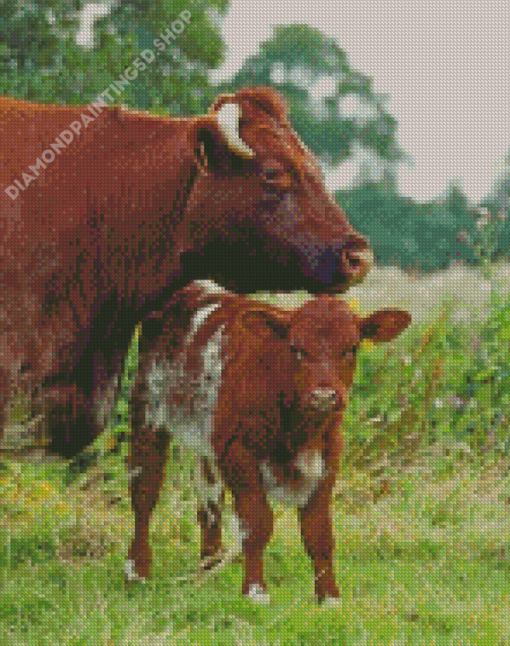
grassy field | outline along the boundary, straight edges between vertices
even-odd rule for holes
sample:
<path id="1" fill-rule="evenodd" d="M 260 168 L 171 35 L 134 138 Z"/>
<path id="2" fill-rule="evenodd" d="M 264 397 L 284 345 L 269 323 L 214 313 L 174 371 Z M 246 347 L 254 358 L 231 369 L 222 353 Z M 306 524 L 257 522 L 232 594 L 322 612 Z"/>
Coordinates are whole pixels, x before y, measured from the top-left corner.
<path id="1" fill-rule="evenodd" d="M 125 588 L 122 577 L 123 565 L 133 528 L 125 464 L 126 444 L 118 454 L 106 451 L 116 434 L 127 429 L 125 423 L 101 436 L 94 447 L 104 455 L 84 473 L 72 478 L 65 462 L 4 460 L 0 476 L 0 644 L 61 644 L 105 646 L 177 644 L 250 645 L 502 645 L 510 644 L 510 462 L 508 433 L 510 314 L 508 265 L 496 267 L 491 281 L 462 266 L 416 280 L 393 267 L 374 270 L 364 283 L 345 295 L 355 309 L 368 312 L 377 307 L 406 307 L 413 313 L 413 325 L 392 344 L 362 346 L 356 381 L 343 426 L 346 448 L 335 493 L 334 524 L 337 546 L 335 565 L 342 596 L 341 608 L 321 609 L 314 602 L 312 569 L 301 543 L 294 510 L 277 505 L 275 533 L 266 551 L 266 571 L 273 602 L 267 607 L 255 607 L 240 595 L 242 563 L 237 560 L 203 578 L 196 578 L 199 545 L 191 455 L 173 447 L 165 489 L 153 520 L 154 575 L 148 584 Z M 286 298 L 259 296 L 289 307 L 303 301 L 304 294 Z M 125 414 L 126 401 L 120 401 L 120 412 Z M 227 542 L 231 540 L 226 512 Z"/>

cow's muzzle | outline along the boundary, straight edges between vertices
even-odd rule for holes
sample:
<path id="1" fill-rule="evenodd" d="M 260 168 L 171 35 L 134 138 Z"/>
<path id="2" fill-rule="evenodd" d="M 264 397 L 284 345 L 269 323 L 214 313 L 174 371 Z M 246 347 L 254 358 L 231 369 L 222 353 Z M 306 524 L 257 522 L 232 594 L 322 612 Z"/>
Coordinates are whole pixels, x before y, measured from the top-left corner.
<path id="1" fill-rule="evenodd" d="M 365 239 L 355 235 L 324 250 L 318 257 L 316 262 L 315 277 L 319 280 L 321 287 L 312 291 L 316 293 L 324 292 L 329 293 L 343 292 L 351 286 L 363 280 L 372 267 L 374 256 Z"/>

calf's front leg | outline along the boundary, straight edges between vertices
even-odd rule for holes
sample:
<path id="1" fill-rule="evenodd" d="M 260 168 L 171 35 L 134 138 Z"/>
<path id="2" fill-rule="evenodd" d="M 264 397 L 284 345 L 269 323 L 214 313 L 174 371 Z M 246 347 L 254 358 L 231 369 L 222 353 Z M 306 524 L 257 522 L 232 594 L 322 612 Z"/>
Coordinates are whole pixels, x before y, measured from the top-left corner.
<path id="1" fill-rule="evenodd" d="M 306 550 L 313 562 L 315 573 L 315 590 L 319 603 L 324 602 L 328 605 L 336 605 L 340 595 L 333 572 L 333 560 L 334 542 L 330 512 L 334 474 L 329 474 L 320 484 L 305 506 L 298 509 L 302 537 Z"/>
<path id="2" fill-rule="evenodd" d="M 261 604 L 268 604 L 271 598 L 266 591 L 266 587 L 263 568 L 263 557 L 265 548 L 272 534 L 273 528 L 273 512 L 262 489 L 254 485 L 250 490 L 246 489 L 234 493 L 235 508 L 240 526 L 240 531 L 242 538 L 243 553 L 245 558 L 244 578 L 242 592 L 254 601 Z"/>
<path id="3" fill-rule="evenodd" d="M 263 569 L 263 556 L 265 547 L 271 536 L 273 529 L 273 512 L 267 500 L 262 484 L 262 477 L 258 462 L 253 454 L 244 446 L 240 440 L 230 442 L 227 449 L 223 444 L 221 433 L 212 438 L 216 456 L 221 456 L 218 465 L 222 474 L 223 479 L 232 491 L 239 532 L 242 543 L 242 549 L 245 559 L 244 576 L 242 592 L 254 601 L 263 604 L 269 603 L 270 598 L 266 590 Z"/>

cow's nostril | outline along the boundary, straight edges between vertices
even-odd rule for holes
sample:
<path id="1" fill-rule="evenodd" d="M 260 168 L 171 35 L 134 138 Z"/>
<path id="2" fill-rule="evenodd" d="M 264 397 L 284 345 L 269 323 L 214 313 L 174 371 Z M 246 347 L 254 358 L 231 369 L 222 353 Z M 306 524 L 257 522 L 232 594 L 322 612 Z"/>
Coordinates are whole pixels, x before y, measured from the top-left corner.
<path id="1" fill-rule="evenodd" d="M 352 250 L 348 251 L 347 256 L 348 263 L 352 267 L 356 267 L 364 262 L 369 269 L 373 264 L 373 260 L 374 258 L 373 253 L 369 248 L 364 250 Z"/>

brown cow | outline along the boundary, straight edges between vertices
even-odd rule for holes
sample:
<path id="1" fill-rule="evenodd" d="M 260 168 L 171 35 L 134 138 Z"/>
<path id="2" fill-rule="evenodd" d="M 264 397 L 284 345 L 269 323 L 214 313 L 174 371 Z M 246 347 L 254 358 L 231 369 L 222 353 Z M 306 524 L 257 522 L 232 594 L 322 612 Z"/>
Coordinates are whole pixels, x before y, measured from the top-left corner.
<path id="1" fill-rule="evenodd" d="M 177 119 L 109 108 L 104 110 L 40 105 L 0 97 L 0 176 L 2 208 L 0 239 L 0 429 L 13 392 L 21 388 L 33 396 L 34 410 L 45 413 L 51 451 L 70 458 L 88 445 L 102 429 L 113 403 L 121 367 L 137 323 L 152 310 L 161 309 L 174 292 L 195 278 L 212 278 L 240 293 L 262 289 L 279 290 L 306 289 L 315 293 L 342 291 L 365 275 L 369 266 L 367 242 L 351 228 L 345 216 L 325 190 L 317 164 L 290 127 L 281 98 L 271 90 L 250 88 L 219 97 L 207 116 Z"/>
<path id="2" fill-rule="evenodd" d="M 336 599 L 340 594 L 334 579 L 332 557 L 334 546 L 330 514 L 330 506 L 342 445 L 340 426 L 356 364 L 356 352 L 363 338 L 377 342 L 390 341 L 409 325 L 412 317 L 404 310 L 383 310 L 363 319 L 352 312 L 346 304 L 332 296 L 322 295 L 292 312 L 207 287 L 209 281 L 197 281 L 175 295 L 163 313 L 144 322 L 140 348 L 140 367 L 132 398 L 131 494 L 135 517 L 135 533 L 126 567 L 127 580 L 145 579 L 150 573 L 149 521 L 162 484 L 170 432 L 201 457 L 201 471 L 198 477 L 198 519 L 202 532 L 201 558 L 212 563 L 221 551 L 221 507 L 225 483 L 232 491 L 245 560 L 243 593 L 264 604 L 269 600 L 263 574 L 263 551 L 272 533 L 273 515 L 266 496 L 284 500 L 298 507 L 302 536 L 316 573 L 315 590 L 319 601 Z"/>

